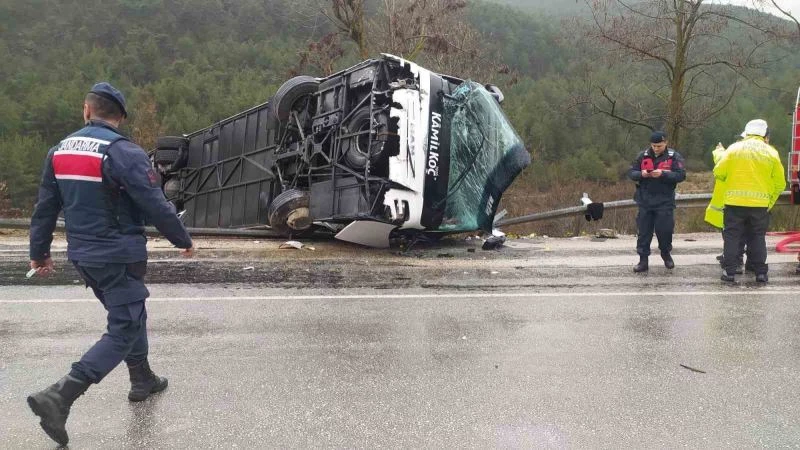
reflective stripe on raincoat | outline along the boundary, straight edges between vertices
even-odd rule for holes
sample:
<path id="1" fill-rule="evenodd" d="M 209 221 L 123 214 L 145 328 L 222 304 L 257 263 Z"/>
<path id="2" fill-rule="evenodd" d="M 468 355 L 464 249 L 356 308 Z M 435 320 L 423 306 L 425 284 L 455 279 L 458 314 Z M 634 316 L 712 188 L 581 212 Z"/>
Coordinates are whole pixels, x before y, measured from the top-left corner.
<path id="1" fill-rule="evenodd" d="M 723 205 L 772 208 L 786 185 L 784 168 L 778 152 L 761 137 L 748 135 L 745 139 L 730 145 L 724 155 L 715 166 L 714 174 L 717 181 L 723 181 L 725 185 L 723 201 Z"/>

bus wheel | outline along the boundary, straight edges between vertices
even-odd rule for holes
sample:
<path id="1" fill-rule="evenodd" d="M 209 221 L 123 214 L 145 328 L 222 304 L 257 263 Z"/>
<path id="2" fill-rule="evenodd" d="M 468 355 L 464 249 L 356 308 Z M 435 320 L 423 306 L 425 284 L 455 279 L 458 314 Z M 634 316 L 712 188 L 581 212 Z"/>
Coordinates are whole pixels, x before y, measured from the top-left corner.
<path id="1" fill-rule="evenodd" d="M 290 189 L 275 197 L 270 204 L 268 208 L 268 213 L 269 223 L 272 228 L 284 235 L 288 235 L 297 234 L 310 228 L 312 224 L 309 207 L 310 200 L 308 192 L 296 189 Z"/>

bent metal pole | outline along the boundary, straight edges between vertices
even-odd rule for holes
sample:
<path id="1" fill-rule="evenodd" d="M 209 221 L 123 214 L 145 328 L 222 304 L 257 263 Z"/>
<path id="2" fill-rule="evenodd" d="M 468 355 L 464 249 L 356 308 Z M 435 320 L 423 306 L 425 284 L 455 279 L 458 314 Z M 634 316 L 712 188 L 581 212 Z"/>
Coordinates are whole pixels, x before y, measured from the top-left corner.
<path id="1" fill-rule="evenodd" d="M 495 224 L 496 229 L 505 226 L 566 217 L 582 215 L 586 213 L 587 207 L 583 205 L 543 212 L 512 218 L 502 220 Z M 676 206 L 680 208 L 687 208 L 706 207 L 711 198 L 711 193 L 700 193 L 698 194 L 676 194 Z M 618 200 L 604 203 L 604 210 L 617 209 L 626 209 L 638 207 L 634 200 Z M 783 191 L 777 204 L 789 204 L 789 191 Z"/>

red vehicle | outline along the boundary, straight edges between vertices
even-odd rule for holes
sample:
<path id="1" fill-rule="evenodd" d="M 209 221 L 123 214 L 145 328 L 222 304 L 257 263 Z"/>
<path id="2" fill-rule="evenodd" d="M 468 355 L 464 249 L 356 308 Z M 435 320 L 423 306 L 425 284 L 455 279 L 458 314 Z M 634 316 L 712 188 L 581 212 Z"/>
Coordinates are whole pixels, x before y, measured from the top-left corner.
<path id="1" fill-rule="evenodd" d="M 800 88 L 797 99 L 795 103 L 792 121 L 789 160 L 787 177 L 790 184 L 791 197 L 793 204 L 800 204 L 800 176 L 797 175 L 800 168 Z"/>
<path id="2" fill-rule="evenodd" d="M 800 89 L 793 109 L 791 129 L 790 148 L 787 169 L 787 178 L 790 185 L 791 199 L 792 204 L 800 204 L 800 176 L 797 171 L 800 171 Z M 789 236 L 777 244 L 776 249 L 779 252 L 793 252 L 798 251 L 797 243 L 800 242 L 800 233 L 794 233 Z M 798 252 L 798 265 L 796 268 L 796 273 L 800 274 L 800 252 Z"/>

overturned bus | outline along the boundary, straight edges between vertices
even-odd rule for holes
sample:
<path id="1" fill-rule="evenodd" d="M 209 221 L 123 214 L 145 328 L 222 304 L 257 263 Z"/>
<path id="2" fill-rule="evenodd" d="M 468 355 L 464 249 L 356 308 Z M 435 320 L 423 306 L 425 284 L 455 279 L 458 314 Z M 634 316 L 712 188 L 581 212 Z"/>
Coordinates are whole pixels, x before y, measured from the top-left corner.
<path id="1" fill-rule="evenodd" d="M 180 137 L 160 137 L 151 155 L 156 168 L 161 172 L 165 194 L 182 212 L 188 227 L 240 228 L 268 225 L 282 235 L 291 236 L 322 230 L 337 234 L 337 238 L 369 245 L 386 246 L 392 233 L 446 233 L 491 229 L 501 196 L 521 170 L 530 163 L 530 156 L 500 107 L 504 94 L 496 87 L 434 73 L 404 59 L 383 55 L 322 79 L 302 75 L 286 81 L 269 101 L 200 130 Z"/>

